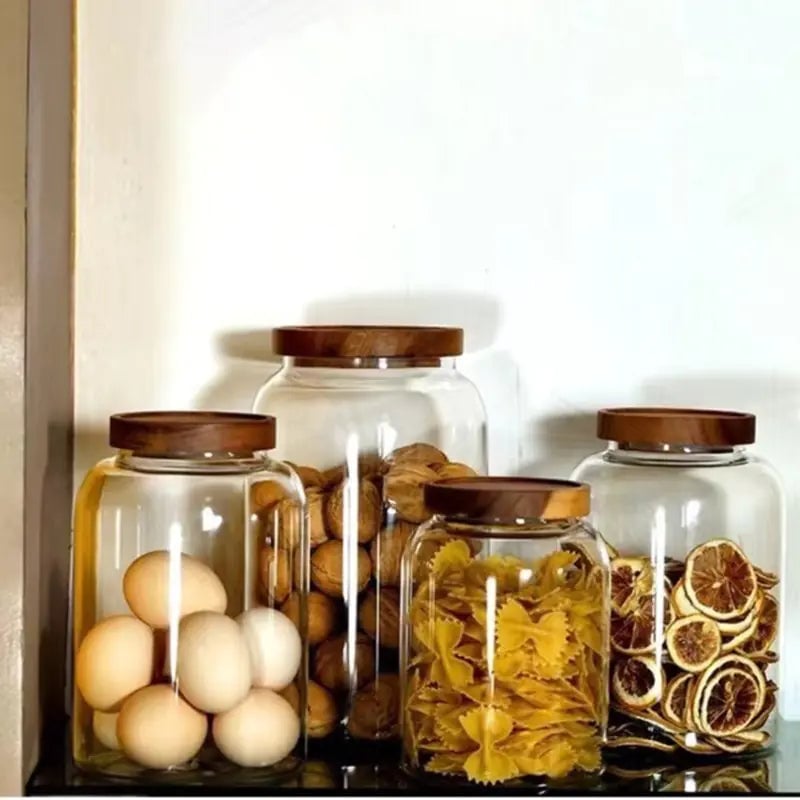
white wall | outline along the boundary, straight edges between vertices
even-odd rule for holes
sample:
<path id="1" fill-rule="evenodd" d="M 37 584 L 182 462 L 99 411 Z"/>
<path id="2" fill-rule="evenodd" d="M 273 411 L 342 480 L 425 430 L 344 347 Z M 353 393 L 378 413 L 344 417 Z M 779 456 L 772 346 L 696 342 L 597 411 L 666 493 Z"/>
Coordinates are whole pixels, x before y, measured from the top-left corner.
<path id="1" fill-rule="evenodd" d="M 85 0 L 78 5 L 79 70 L 76 341 L 78 472 L 102 453 L 106 419 L 112 411 L 161 406 L 245 407 L 269 372 L 267 328 L 283 323 L 338 321 L 440 322 L 465 325 L 470 353 L 462 365 L 483 391 L 491 417 L 491 465 L 494 472 L 564 473 L 595 447 L 592 412 L 603 404 L 678 403 L 755 410 L 760 416 L 760 450 L 783 471 L 790 494 L 791 536 L 800 525 L 800 323 L 795 312 L 800 246 L 800 4 L 794 0 L 558 0 L 359 0 Z M 784 711 L 800 718 L 800 618 L 793 615 L 783 685 Z M 800 565 L 787 580 L 792 608 L 800 601 Z M 788 560 L 797 562 L 800 546 L 790 540 Z"/>

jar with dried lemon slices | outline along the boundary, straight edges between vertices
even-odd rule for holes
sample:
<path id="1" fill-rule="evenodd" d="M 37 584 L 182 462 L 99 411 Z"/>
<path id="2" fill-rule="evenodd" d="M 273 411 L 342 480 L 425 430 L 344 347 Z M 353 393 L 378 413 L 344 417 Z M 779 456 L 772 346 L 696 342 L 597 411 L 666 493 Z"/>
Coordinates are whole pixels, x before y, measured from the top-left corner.
<path id="1" fill-rule="evenodd" d="M 530 783 L 541 786 L 582 775 L 588 778 L 599 770 L 607 716 L 609 560 L 605 545 L 584 519 L 589 509 L 589 487 L 578 483 L 519 478 L 455 478 L 432 483 L 425 488 L 425 503 L 435 514 L 411 539 L 404 554 L 402 652 L 404 769 L 426 783 L 437 779 L 475 784 Z"/>
<path id="2" fill-rule="evenodd" d="M 755 439 L 755 418 L 747 413 L 669 408 L 624 408 L 599 411 L 597 435 L 611 443 L 604 452 L 587 458 L 572 475 L 592 485 L 592 520 L 603 532 L 612 550 L 611 644 L 612 648 L 610 746 L 713 756 L 749 754 L 769 748 L 777 700 L 785 500 L 774 469 L 746 449 Z"/>

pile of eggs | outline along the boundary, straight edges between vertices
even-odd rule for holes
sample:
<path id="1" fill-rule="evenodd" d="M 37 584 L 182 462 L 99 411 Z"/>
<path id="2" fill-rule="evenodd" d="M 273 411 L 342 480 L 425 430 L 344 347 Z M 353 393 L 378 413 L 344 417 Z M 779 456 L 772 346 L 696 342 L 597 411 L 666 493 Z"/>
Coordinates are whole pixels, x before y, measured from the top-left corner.
<path id="1" fill-rule="evenodd" d="M 173 556 L 167 550 L 144 553 L 129 566 L 123 578 L 123 594 L 132 614 L 106 617 L 89 630 L 79 646 L 75 668 L 76 685 L 83 700 L 93 709 L 93 732 L 100 743 L 146 768 L 167 769 L 193 760 L 207 739 L 210 724 L 214 745 L 229 761 L 244 767 L 265 767 L 280 762 L 294 749 L 300 734 L 300 722 L 294 707 L 278 693 L 290 685 L 300 669 L 302 648 L 299 633 L 289 618 L 274 609 L 258 607 L 247 610 L 234 619 L 225 615 L 227 596 L 221 580 L 206 564 L 188 555 Z"/>

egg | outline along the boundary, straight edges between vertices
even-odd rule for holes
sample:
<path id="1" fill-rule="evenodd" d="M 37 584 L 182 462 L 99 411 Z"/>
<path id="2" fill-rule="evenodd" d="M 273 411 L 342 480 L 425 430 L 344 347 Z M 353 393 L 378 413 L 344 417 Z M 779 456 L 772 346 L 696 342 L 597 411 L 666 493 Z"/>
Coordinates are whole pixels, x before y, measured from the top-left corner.
<path id="1" fill-rule="evenodd" d="M 128 758 L 142 766 L 154 769 L 165 769 L 177 766 L 191 760 L 200 750 L 207 736 L 208 724 L 206 716 L 193 708 L 168 685 L 158 684 L 141 689 L 126 700 L 119 713 L 117 724 L 117 735 L 121 749 Z"/>
<path id="2" fill-rule="evenodd" d="M 189 615 L 181 621 L 178 639 L 176 673 L 180 692 L 193 707 L 209 713 L 220 713 L 230 710 L 245 698 L 251 686 L 251 669 L 248 648 L 240 627 L 234 620 L 220 613 L 208 611 L 201 611 Z"/>
<path id="3" fill-rule="evenodd" d="M 105 747 L 111 750 L 119 750 L 120 748 L 116 733 L 116 727 L 119 714 L 94 711 L 92 725 L 94 734 L 98 741 Z"/>
<path id="4" fill-rule="evenodd" d="M 296 676 L 300 666 L 302 654 L 302 642 L 296 627 L 286 615 L 277 610 L 265 607 L 256 607 L 242 613 L 237 619 L 248 648 L 252 674 L 252 685 L 256 687 L 280 690 L 288 686 Z"/>
<path id="5" fill-rule="evenodd" d="M 127 615 L 119 615 L 106 618 L 91 628 L 80 644 L 76 658 L 75 674 L 77 687 L 85 702 L 94 710 L 108 712 L 117 710 L 126 697 L 150 683 L 154 661 L 154 639 L 152 630 L 143 622 L 135 617 Z"/>
<path id="6" fill-rule="evenodd" d="M 223 583 L 210 567 L 194 557 L 181 553 L 179 561 L 175 561 L 176 556 L 165 549 L 144 554 L 131 563 L 123 576 L 123 594 L 129 606 L 135 615 L 154 628 L 164 628 L 197 611 L 208 611 L 225 612 L 227 605 L 227 596 Z"/>
<path id="7" fill-rule="evenodd" d="M 269 689 L 253 688 L 244 701 L 228 712 L 216 716 L 213 721 L 212 732 L 215 744 L 226 758 L 242 767 L 263 767 L 275 764 L 291 753 L 300 736 L 300 720 L 288 701 Z"/>

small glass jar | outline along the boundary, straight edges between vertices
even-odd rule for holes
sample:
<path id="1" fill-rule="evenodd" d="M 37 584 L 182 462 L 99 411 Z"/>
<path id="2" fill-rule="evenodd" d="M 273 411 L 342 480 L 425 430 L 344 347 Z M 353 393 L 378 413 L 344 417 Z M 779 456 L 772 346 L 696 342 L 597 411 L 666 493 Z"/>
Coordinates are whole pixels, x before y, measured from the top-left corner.
<path id="1" fill-rule="evenodd" d="M 310 707 L 309 736 L 328 754 L 333 744 L 346 758 L 373 758 L 378 742 L 397 750 L 399 706 L 398 659 L 400 564 L 404 545 L 415 527 L 430 516 L 423 497 L 423 485 L 440 477 L 483 473 L 486 465 L 485 410 L 476 388 L 456 370 L 454 357 L 463 351 L 463 333 L 459 328 L 312 326 L 275 329 L 272 349 L 285 358 L 283 368 L 265 384 L 255 401 L 255 411 L 277 415 L 283 424 L 277 454 L 295 467 L 305 486 L 309 506 L 311 559 L 311 590 L 309 595 Z"/>
<path id="2" fill-rule="evenodd" d="M 304 749 L 305 657 L 307 550 L 304 494 L 299 480 L 289 468 L 265 456 L 275 441 L 275 419 L 259 415 L 200 412 L 152 412 L 112 416 L 109 441 L 120 453 L 97 464 L 86 476 L 76 499 L 73 553 L 73 677 L 72 740 L 74 761 L 80 769 L 136 780 L 224 779 L 226 785 L 281 776 L 299 766 Z"/>
<path id="3" fill-rule="evenodd" d="M 610 746 L 722 757 L 762 751 L 770 742 L 777 691 L 775 668 L 779 655 L 780 588 L 784 547 L 784 499 L 775 470 L 746 450 L 755 439 L 755 417 L 745 413 L 653 408 L 601 410 L 598 416 L 598 436 L 609 441 L 608 449 L 585 460 L 572 475 L 592 487 L 592 522 L 602 529 L 613 552 L 611 638 L 612 645 Z"/>
<path id="4" fill-rule="evenodd" d="M 580 483 L 519 478 L 446 479 L 426 486 L 425 500 L 435 516 L 414 534 L 404 554 L 402 655 L 403 693 L 403 768 L 426 784 L 436 780 L 489 784 L 522 782 L 546 786 L 599 772 L 607 719 L 609 559 L 602 539 L 584 519 L 589 511 L 589 487 Z"/>

